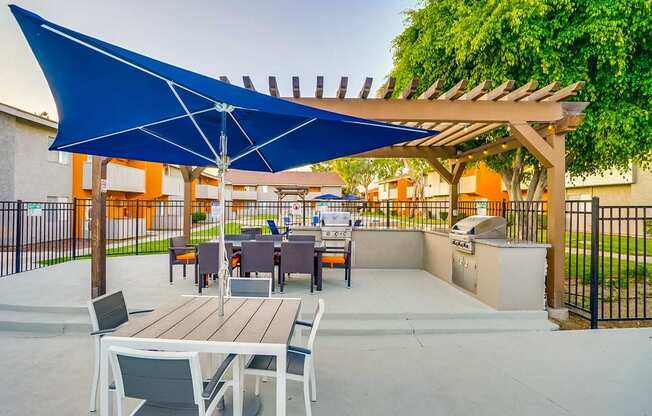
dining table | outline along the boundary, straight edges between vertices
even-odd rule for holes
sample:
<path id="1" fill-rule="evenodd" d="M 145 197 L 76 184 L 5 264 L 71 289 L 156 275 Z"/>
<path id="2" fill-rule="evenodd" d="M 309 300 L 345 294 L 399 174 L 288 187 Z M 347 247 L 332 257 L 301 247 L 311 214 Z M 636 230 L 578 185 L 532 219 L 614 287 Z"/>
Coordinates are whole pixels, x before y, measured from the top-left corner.
<path id="1" fill-rule="evenodd" d="M 287 351 L 301 307 L 301 298 L 225 298 L 223 317 L 218 313 L 219 299 L 214 296 L 183 295 L 173 302 L 159 307 L 149 314 L 132 319 L 113 333 L 102 337 L 100 351 L 100 416 L 109 415 L 109 347 L 116 346 L 145 350 L 176 351 L 215 354 L 238 354 L 238 363 L 233 370 L 233 415 L 242 415 L 243 405 L 243 382 L 244 356 L 260 354 L 276 357 L 276 416 L 286 416 Z"/>
<path id="2" fill-rule="evenodd" d="M 321 261 L 323 253 L 331 252 L 335 249 L 326 245 L 324 241 L 315 241 L 314 245 L 315 249 L 314 264 L 315 282 L 316 290 L 321 291 L 323 287 L 322 261 Z M 256 241 L 254 240 L 230 239 L 226 239 L 226 243 L 232 244 L 234 251 L 240 251 L 242 246 L 242 241 Z M 275 253 L 280 254 L 283 241 L 273 241 Z M 211 240 L 211 242 L 219 242 L 219 240 Z"/>

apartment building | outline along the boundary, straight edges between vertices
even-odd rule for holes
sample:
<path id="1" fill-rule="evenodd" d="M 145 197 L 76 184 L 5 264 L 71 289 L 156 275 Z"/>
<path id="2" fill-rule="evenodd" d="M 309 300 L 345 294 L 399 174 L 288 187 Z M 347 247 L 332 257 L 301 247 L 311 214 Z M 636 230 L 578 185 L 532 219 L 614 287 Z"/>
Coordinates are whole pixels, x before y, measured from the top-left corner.
<path id="1" fill-rule="evenodd" d="M 38 116 L 5 104 L 0 103 L 0 201 L 9 201 L 18 200 L 46 202 L 68 202 L 71 196 L 71 155 L 65 152 L 49 151 L 48 148 L 54 139 L 57 129 L 57 123 L 47 118 Z"/>
<path id="2" fill-rule="evenodd" d="M 459 189 L 459 199 L 463 201 L 486 200 L 501 200 L 506 194 L 502 188 L 502 181 L 499 174 L 490 170 L 485 164 L 481 163 L 476 166 L 467 168 L 460 180 Z M 415 188 L 412 179 L 406 176 L 400 176 L 378 182 L 378 192 L 373 191 L 369 193 L 368 200 L 376 199 L 382 201 L 409 201 L 414 199 Z M 450 185 L 435 171 L 428 173 L 425 184 L 424 193 L 425 200 L 444 201 L 448 199 Z"/>
<path id="3" fill-rule="evenodd" d="M 652 204 L 652 171 L 643 168 L 632 163 L 625 171 L 612 170 L 596 175 L 592 175 L 585 178 L 578 178 L 574 179 L 566 178 L 566 191 L 567 199 L 576 200 L 588 200 L 594 197 L 599 197 L 601 205 L 648 205 Z"/>

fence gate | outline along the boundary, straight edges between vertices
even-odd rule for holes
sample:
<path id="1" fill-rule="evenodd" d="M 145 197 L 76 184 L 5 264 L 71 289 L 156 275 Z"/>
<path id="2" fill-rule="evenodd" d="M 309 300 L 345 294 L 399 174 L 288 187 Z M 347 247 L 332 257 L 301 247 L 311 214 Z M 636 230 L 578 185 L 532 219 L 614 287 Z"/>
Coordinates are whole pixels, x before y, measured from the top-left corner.
<path id="1" fill-rule="evenodd" d="M 592 328 L 597 328 L 600 321 L 616 321 L 649 320 L 652 316 L 652 258 L 652 246 L 649 240 L 652 229 L 652 206 L 601 206 L 598 197 L 588 201 L 566 201 L 566 301 L 571 311 L 590 320 Z"/>

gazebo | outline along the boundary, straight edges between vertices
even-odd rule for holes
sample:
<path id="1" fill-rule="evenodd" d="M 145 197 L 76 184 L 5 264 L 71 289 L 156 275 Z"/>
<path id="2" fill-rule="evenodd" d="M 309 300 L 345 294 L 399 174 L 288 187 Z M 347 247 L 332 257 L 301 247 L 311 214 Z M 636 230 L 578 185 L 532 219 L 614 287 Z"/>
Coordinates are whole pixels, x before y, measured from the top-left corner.
<path id="1" fill-rule="evenodd" d="M 448 219 L 450 224 L 456 221 L 459 182 L 467 163 L 523 146 L 547 169 L 548 208 L 547 238 L 550 245 L 546 286 L 548 304 L 552 310 L 564 308 L 565 167 L 565 134 L 575 129 L 584 119 L 584 110 L 589 103 L 564 101 L 583 87 L 584 82 L 580 81 L 564 86 L 556 81 L 539 88 L 536 80 L 517 87 L 512 79 L 493 88 L 488 80 L 468 89 L 468 80 L 461 80 L 447 90 L 443 90 L 444 80 L 437 80 L 426 88 L 420 88 L 418 79 L 413 79 L 404 90 L 395 92 L 396 79 L 389 77 L 376 98 L 370 98 L 373 78 L 367 77 L 355 98 L 347 98 L 348 77 L 342 76 L 334 98 L 324 98 L 324 77 L 318 75 L 314 95 L 302 96 L 299 77 L 292 77 L 292 96 L 281 97 L 276 77 L 270 75 L 268 82 L 270 95 L 311 106 L 348 115 L 414 127 L 418 126 L 440 131 L 438 135 L 356 155 L 360 157 L 405 157 L 426 159 L 450 186 Z M 501 127 L 508 127 L 509 135 L 494 142 L 463 151 L 458 149 L 459 145 Z M 250 76 L 243 76 L 244 88 L 255 89 Z M 223 75 L 221 81 L 230 82 Z"/>

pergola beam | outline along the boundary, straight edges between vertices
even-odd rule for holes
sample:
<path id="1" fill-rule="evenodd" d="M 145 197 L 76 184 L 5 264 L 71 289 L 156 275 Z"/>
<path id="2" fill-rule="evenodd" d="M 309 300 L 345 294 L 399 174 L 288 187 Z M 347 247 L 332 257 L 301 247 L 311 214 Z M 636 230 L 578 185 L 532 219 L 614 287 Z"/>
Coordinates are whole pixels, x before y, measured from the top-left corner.
<path id="1" fill-rule="evenodd" d="M 358 95 L 358 98 L 365 99 L 367 99 L 370 92 L 373 81 L 373 77 L 366 77 L 363 85 Z"/>
<path id="2" fill-rule="evenodd" d="M 348 84 L 348 77 L 343 76 L 342 78 L 341 76 L 340 82 L 338 88 L 336 92 L 336 97 L 339 99 L 344 99 L 346 95 Z"/>
<path id="3" fill-rule="evenodd" d="M 301 95 L 300 90 L 300 81 L 298 76 L 293 76 L 292 79 L 292 85 L 293 97 L 298 99 Z"/>
<path id="4" fill-rule="evenodd" d="M 431 100 L 435 98 L 440 94 L 444 84 L 443 80 L 439 79 L 438 79 L 425 91 L 421 94 L 419 95 L 418 99 L 426 99 Z"/>
<path id="5" fill-rule="evenodd" d="M 453 148 L 443 147 L 417 147 L 395 146 L 388 146 L 350 156 L 353 157 L 381 158 L 428 158 L 432 157 L 437 158 L 444 158 L 446 159 L 455 157 L 455 151 Z"/>
<path id="6" fill-rule="evenodd" d="M 512 133 L 519 142 L 547 168 L 551 168 L 558 162 L 552 148 L 535 129 L 531 127 L 528 123 L 521 121 L 511 121 L 510 125 Z"/>
<path id="7" fill-rule="evenodd" d="M 275 97 L 279 97 L 280 95 L 276 78 L 275 76 L 270 76 L 268 77 L 269 91 L 271 96 Z"/>
<path id="8" fill-rule="evenodd" d="M 464 122 L 469 123 L 478 122 L 493 123 L 508 122 L 510 118 L 514 120 L 524 120 L 530 122 L 552 122 L 560 120 L 565 116 L 565 105 L 577 103 L 553 102 L 526 102 L 457 100 L 453 101 L 437 100 L 395 100 L 350 98 L 346 99 L 328 98 L 319 99 L 311 98 L 288 98 L 289 100 L 314 107 L 358 117 L 388 122 Z"/>
<path id="9" fill-rule="evenodd" d="M 415 94 L 418 87 L 419 82 L 419 78 L 412 78 L 410 82 L 406 87 L 401 93 L 400 98 L 403 99 L 411 99 L 414 95 Z"/>
<path id="10" fill-rule="evenodd" d="M 243 76 L 243 84 L 245 88 L 252 91 L 256 91 L 256 90 L 250 76 Z"/>
<path id="11" fill-rule="evenodd" d="M 317 76 L 316 81 L 315 98 L 320 99 L 323 97 L 324 81 L 324 77 L 322 76 Z"/>
<path id="12" fill-rule="evenodd" d="M 384 85 L 382 90 L 380 96 L 383 99 L 390 99 L 394 91 L 396 82 L 396 78 L 392 77 L 389 77 L 386 84 Z"/>

